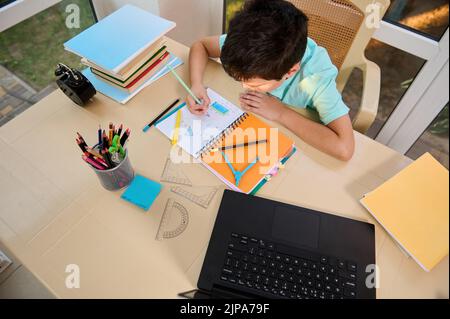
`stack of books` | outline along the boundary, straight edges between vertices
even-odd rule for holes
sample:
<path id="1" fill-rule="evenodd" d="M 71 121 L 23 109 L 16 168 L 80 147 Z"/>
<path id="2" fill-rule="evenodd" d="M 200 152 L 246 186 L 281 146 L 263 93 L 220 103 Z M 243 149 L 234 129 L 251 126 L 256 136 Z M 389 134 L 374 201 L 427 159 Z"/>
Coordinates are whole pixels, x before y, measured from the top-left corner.
<path id="1" fill-rule="evenodd" d="M 88 67 L 82 72 L 93 84 L 96 90 L 117 101 L 124 104 L 144 88 L 169 72 L 168 64 L 173 68 L 183 64 L 181 60 L 169 52 L 164 35 L 175 27 L 175 23 L 162 18 L 132 5 L 126 5 L 79 34 L 65 43 L 65 49 L 80 56 L 83 64 Z"/>

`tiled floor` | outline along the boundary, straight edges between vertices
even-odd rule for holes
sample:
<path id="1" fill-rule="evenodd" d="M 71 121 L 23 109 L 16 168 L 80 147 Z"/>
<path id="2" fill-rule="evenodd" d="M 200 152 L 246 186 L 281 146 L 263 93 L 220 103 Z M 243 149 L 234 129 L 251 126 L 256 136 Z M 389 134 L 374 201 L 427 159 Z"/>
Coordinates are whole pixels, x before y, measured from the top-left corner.
<path id="1" fill-rule="evenodd" d="M 55 298 L 39 281 L 36 277 L 23 266 L 19 266 L 5 281 L 0 284 L 0 299 L 51 299 Z"/>
<path id="2" fill-rule="evenodd" d="M 38 92 L 25 82 L 5 68 L 0 65 L 0 126 L 1 126 L 12 119 L 19 114 L 53 91 L 57 86 L 52 84 L 42 90 L 43 91 Z"/>
<path id="3" fill-rule="evenodd" d="M 0 273 L 0 299 L 46 299 L 55 298 L 48 290 L 25 266 L 21 265 L 20 261 L 11 254 L 0 241 L 0 250 L 6 255 L 7 255 L 12 262 L 4 271 Z"/>

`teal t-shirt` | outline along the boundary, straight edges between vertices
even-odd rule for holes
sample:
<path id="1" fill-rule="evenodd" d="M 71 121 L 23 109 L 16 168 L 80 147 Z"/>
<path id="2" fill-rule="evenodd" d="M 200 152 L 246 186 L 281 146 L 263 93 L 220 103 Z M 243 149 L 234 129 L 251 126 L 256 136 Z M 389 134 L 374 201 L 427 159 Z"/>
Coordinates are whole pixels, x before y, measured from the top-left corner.
<path id="1" fill-rule="evenodd" d="M 327 125 L 333 121 L 349 113 L 349 109 L 344 103 L 341 95 L 336 86 L 336 79 L 338 72 L 337 68 L 333 65 L 327 52 L 324 48 L 317 45 L 312 39 L 308 38 L 306 51 L 300 63 L 300 70 L 293 76 L 283 82 L 281 86 L 269 93 L 278 98 L 284 103 L 297 108 L 311 108 L 316 110 L 320 117 L 321 122 Z M 222 48 L 226 39 L 226 34 L 220 36 L 219 41 L 220 48 Z"/>

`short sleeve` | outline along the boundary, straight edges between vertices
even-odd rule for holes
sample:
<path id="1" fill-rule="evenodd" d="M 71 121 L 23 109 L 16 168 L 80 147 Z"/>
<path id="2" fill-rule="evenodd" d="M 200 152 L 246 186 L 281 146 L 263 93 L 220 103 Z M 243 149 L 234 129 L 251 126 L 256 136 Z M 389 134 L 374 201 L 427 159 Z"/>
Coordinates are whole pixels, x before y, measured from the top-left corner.
<path id="1" fill-rule="evenodd" d="M 323 78 L 319 81 L 317 90 L 316 91 L 312 98 L 313 107 L 316 109 L 319 114 L 321 121 L 326 125 L 341 117 L 349 113 L 349 108 L 345 104 L 342 99 L 342 97 L 336 86 L 335 77 L 330 77 L 328 78 Z"/>
<path id="2" fill-rule="evenodd" d="M 315 46 L 311 55 L 307 62 L 305 61 L 304 69 L 305 76 L 300 83 L 300 90 L 308 94 L 309 95 L 310 107 L 314 108 L 319 114 L 321 122 L 326 125 L 343 116 L 349 113 L 349 109 L 345 104 L 342 99 L 341 93 L 337 90 L 336 83 L 336 79 L 338 72 L 337 68 L 332 63 L 327 52 L 323 47 Z"/>
<path id="3" fill-rule="evenodd" d="M 225 42 L 226 38 L 226 36 L 228 35 L 224 34 L 220 36 L 219 39 L 219 46 L 221 50 Z"/>

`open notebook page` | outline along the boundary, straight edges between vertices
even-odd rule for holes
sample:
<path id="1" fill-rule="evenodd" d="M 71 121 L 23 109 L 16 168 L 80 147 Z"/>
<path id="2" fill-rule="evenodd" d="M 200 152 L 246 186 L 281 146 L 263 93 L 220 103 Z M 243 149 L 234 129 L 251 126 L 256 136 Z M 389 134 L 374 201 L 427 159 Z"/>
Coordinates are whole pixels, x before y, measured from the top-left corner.
<path id="1" fill-rule="evenodd" d="M 214 140 L 228 127 L 244 114 L 242 110 L 208 87 L 207 92 L 211 101 L 211 105 L 206 114 L 202 116 L 198 116 L 191 113 L 186 106 L 181 109 L 182 116 L 179 133 L 178 144 L 185 151 L 196 158 L 198 158 L 202 149 L 209 143 Z M 177 112 L 173 112 L 168 118 L 156 125 L 159 130 L 170 139 L 172 139 L 176 121 Z"/>

